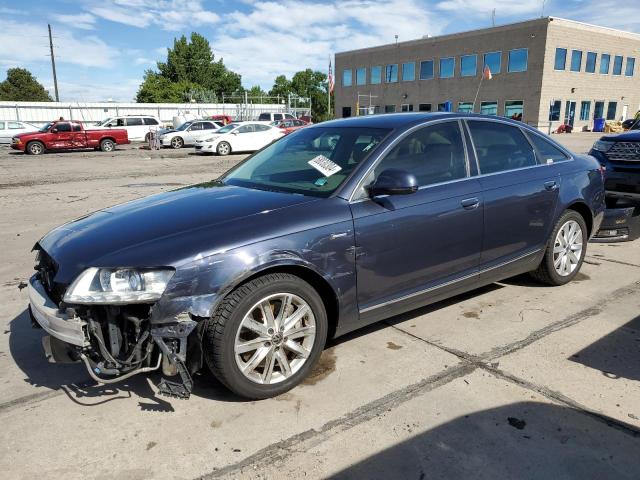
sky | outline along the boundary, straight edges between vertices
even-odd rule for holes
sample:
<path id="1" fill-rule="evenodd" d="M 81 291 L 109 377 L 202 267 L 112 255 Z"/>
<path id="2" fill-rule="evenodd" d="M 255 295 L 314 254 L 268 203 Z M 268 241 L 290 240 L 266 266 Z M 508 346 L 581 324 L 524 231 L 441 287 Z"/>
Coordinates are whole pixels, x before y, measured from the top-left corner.
<path id="1" fill-rule="evenodd" d="M 196 31 L 209 39 L 216 59 L 223 58 L 226 65 L 241 75 L 245 88 L 257 85 L 268 91 L 276 75 L 290 75 L 308 67 L 326 72 L 330 56 L 336 52 L 390 43 L 407 40 L 491 26 L 491 11 L 496 8 L 496 25 L 541 17 L 543 0 L 326 0 L 322 2 L 285 0 L 264 1 L 252 0 L 58 0 L 0 0 L 0 81 L 4 78 L 6 69 L 18 66 L 29 69 L 53 95 L 53 84 L 48 46 L 47 22 L 53 29 L 60 101 L 132 101 L 147 69 L 155 67 L 157 61 L 166 59 L 166 51 L 175 38 Z M 543 15 L 561 17 L 640 33 L 640 16 L 630 0 L 546 0 Z"/>

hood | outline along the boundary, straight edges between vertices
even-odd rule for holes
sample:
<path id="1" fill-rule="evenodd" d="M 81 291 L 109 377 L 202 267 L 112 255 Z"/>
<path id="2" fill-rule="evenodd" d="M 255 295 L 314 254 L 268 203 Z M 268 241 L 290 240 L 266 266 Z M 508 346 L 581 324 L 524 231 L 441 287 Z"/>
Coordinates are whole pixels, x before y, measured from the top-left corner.
<path id="1" fill-rule="evenodd" d="M 601 137 L 601 140 L 607 141 L 620 142 L 624 141 L 627 142 L 640 142 L 640 131 L 632 130 L 634 131 L 629 131 L 621 134 L 613 135 L 609 135 Z"/>
<path id="2" fill-rule="evenodd" d="M 260 215 L 260 225 L 270 224 L 265 217 L 296 205 L 317 201 L 314 197 L 256 190 L 210 182 L 162 193 L 101 210 L 66 224 L 51 231 L 39 241 L 39 245 L 51 256 L 58 266 L 55 282 L 68 283 L 89 266 L 104 267 L 130 266 L 136 267 L 177 266 L 216 249 L 229 247 L 229 241 L 239 241 L 225 237 L 225 229 L 237 231 L 242 229 L 253 239 L 260 235 L 252 227 L 254 216 Z M 243 229 L 234 228 L 242 223 Z"/>

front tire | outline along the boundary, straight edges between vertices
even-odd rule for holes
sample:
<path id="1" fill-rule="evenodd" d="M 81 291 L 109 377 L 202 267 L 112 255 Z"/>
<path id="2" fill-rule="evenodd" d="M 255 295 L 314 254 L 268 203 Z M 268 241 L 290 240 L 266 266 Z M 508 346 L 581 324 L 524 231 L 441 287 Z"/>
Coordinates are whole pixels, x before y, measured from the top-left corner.
<path id="1" fill-rule="evenodd" d="M 219 155 L 224 156 L 228 155 L 231 151 L 231 147 L 229 143 L 225 142 L 220 142 L 217 146 L 216 150 L 218 154 Z"/>
<path id="2" fill-rule="evenodd" d="M 530 274 L 538 281 L 554 286 L 559 286 L 570 282 L 579 272 L 585 258 L 588 239 L 588 232 L 584 218 L 574 210 L 567 210 L 560 218 L 553 229 L 550 239 L 546 247 L 544 257 L 540 266 Z"/>
<path id="3" fill-rule="evenodd" d="M 115 145 L 113 141 L 108 139 L 105 139 L 100 142 L 100 150 L 103 152 L 111 152 L 115 149 Z"/>
<path id="4" fill-rule="evenodd" d="M 323 301 L 315 289 L 305 281 L 291 274 L 273 273 L 249 281 L 232 292 L 223 300 L 205 326 L 203 338 L 204 354 L 207 365 L 216 377 L 233 392 L 242 397 L 250 399 L 263 399 L 279 395 L 293 388 L 303 380 L 320 357 L 326 341 L 328 321 Z"/>
<path id="5" fill-rule="evenodd" d="M 183 147 L 184 146 L 184 142 L 182 138 L 180 137 L 173 137 L 170 143 L 172 148 L 177 149 L 179 149 Z"/>
<path id="6" fill-rule="evenodd" d="M 34 155 L 40 155 L 44 153 L 45 149 L 44 144 L 41 144 L 43 143 L 37 141 L 33 141 L 28 144 L 25 150 L 28 153 Z"/>

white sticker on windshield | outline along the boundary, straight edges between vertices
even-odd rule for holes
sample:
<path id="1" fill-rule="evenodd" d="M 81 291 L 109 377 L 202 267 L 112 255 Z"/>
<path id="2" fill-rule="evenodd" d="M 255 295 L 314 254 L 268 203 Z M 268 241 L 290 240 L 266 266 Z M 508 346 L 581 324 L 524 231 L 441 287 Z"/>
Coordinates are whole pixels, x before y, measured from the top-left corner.
<path id="1" fill-rule="evenodd" d="M 328 158 L 322 155 L 318 155 L 309 161 L 308 164 L 315 168 L 326 177 L 329 177 L 334 174 L 340 171 L 342 168 Z"/>

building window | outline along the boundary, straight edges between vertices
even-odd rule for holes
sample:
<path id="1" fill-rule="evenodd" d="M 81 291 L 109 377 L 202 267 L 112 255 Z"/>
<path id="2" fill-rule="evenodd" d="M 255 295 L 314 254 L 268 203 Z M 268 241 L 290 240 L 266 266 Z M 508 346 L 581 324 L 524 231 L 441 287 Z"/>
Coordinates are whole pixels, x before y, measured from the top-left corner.
<path id="1" fill-rule="evenodd" d="M 497 102 L 481 102 L 480 113 L 486 115 L 497 115 Z"/>
<path id="2" fill-rule="evenodd" d="M 597 57 L 597 53 L 593 52 L 588 52 L 587 55 L 585 68 L 585 72 L 590 73 L 595 73 Z"/>
<path id="3" fill-rule="evenodd" d="M 385 105 L 385 113 L 394 113 L 396 110 L 396 106 L 394 105 Z"/>
<path id="4" fill-rule="evenodd" d="M 492 74 L 496 74 L 500 73 L 501 69 L 501 52 L 489 52 L 484 54 L 484 58 L 483 69 L 484 71 L 484 66 L 488 66 Z"/>
<path id="5" fill-rule="evenodd" d="M 429 103 L 423 103 L 419 104 L 419 111 L 424 112 L 431 112 L 432 110 L 432 105 Z"/>
<path id="6" fill-rule="evenodd" d="M 351 116 L 351 107 L 342 107 L 342 118 L 347 118 Z"/>
<path id="7" fill-rule="evenodd" d="M 440 78 L 453 78 L 455 69 L 455 57 L 450 57 L 446 58 L 440 58 Z"/>
<path id="8" fill-rule="evenodd" d="M 512 119 L 522 121 L 523 115 L 523 101 L 506 101 L 505 104 L 504 116 Z"/>
<path id="9" fill-rule="evenodd" d="M 575 72 L 579 72 L 581 70 L 582 56 L 582 51 L 578 50 L 572 50 L 571 61 L 571 68 L 570 66 L 571 71 Z"/>
<path id="10" fill-rule="evenodd" d="M 613 71 L 613 75 L 621 75 L 622 73 L 622 69 L 623 57 L 621 56 L 615 56 L 614 59 Z"/>
<path id="11" fill-rule="evenodd" d="M 474 106 L 472 102 L 459 102 L 458 108 L 458 112 L 463 113 L 473 113 L 473 106 Z"/>
<path id="12" fill-rule="evenodd" d="M 370 82 L 372 84 L 380 84 L 381 82 L 382 67 L 380 66 L 373 66 L 374 67 L 371 67 L 370 77 L 371 75 Z"/>
<path id="13" fill-rule="evenodd" d="M 403 63 L 402 66 L 402 81 L 414 81 L 415 79 L 415 62 L 410 62 L 408 63 Z"/>
<path id="14" fill-rule="evenodd" d="M 345 69 L 343 72 L 343 87 L 347 87 L 352 86 L 352 70 L 350 69 Z"/>
<path id="15" fill-rule="evenodd" d="M 608 105 L 607 110 L 607 114 L 606 119 L 609 120 L 615 120 L 616 116 L 617 104 L 617 102 L 609 102 Z"/>
<path id="16" fill-rule="evenodd" d="M 385 82 L 388 83 L 396 83 L 398 80 L 398 64 L 390 64 L 385 67 Z"/>
<path id="17" fill-rule="evenodd" d="M 511 73 L 522 72 L 527 71 L 528 65 L 528 49 L 524 48 L 520 49 L 514 49 L 509 52 L 508 67 L 508 72 Z"/>
<path id="18" fill-rule="evenodd" d="M 590 112 L 591 102 L 589 101 L 582 101 L 581 103 L 580 116 L 580 120 L 583 121 L 588 121 L 590 118 Z"/>
<path id="19" fill-rule="evenodd" d="M 426 80 L 434 78 L 434 60 L 427 60 L 420 62 L 420 80 Z"/>
<path id="20" fill-rule="evenodd" d="M 554 69 L 556 70 L 560 70 L 564 71 L 566 67 L 566 63 L 567 49 L 563 48 L 556 48 L 555 57 Z"/>
<path id="21" fill-rule="evenodd" d="M 362 67 L 363 68 L 358 68 L 356 71 L 356 84 L 359 85 L 366 85 L 366 68 Z"/>
<path id="22" fill-rule="evenodd" d="M 600 70 L 600 74 L 607 74 L 609 73 L 610 63 L 610 55 L 608 54 L 602 54 L 601 57 Z"/>
<path id="23" fill-rule="evenodd" d="M 626 76 L 634 76 L 635 58 L 631 57 L 627 57 L 627 59 L 625 73 Z"/>
<path id="24" fill-rule="evenodd" d="M 447 104 L 445 103 L 438 103 L 438 110 L 436 111 L 443 112 L 447 111 Z"/>
<path id="25" fill-rule="evenodd" d="M 604 101 L 596 101 L 594 105 L 594 118 L 603 118 L 604 116 Z"/>
<path id="26" fill-rule="evenodd" d="M 460 70 L 461 76 L 477 76 L 477 55 L 473 54 L 474 55 L 466 55 L 461 57 Z"/>
<path id="27" fill-rule="evenodd" d="M 402 104 L 401 107 L 401 111 L 404 112 L 413 112 L 413 105 L 411 104 Z"/>
<path id="28" fill-rule="evenodd" d="M 561 100 L 555 100 L 550 103 L 549 116 L 549 121 L 559 121 L 560 119 L 561 107 Z"/>

